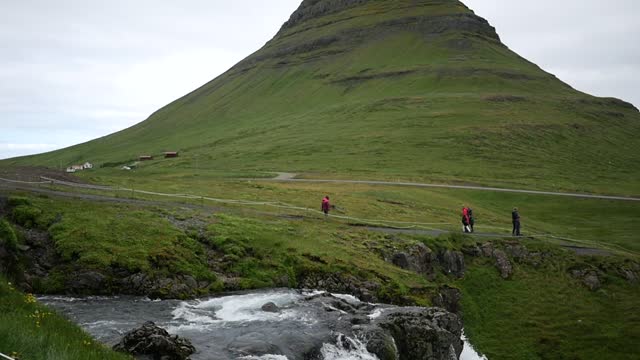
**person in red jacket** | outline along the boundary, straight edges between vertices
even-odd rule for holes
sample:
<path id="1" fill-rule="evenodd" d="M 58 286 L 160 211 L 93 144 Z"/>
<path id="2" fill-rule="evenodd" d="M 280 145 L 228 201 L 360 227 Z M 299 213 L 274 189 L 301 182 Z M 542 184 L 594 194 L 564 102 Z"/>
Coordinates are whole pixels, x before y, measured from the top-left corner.
<path id="1" fill-rule="evenodd" d="M 462 211 L 462 218 L 463 230 L 465 233 L 469 233 L 470 231 L 469 226 L 470 224 L 470 220 L 468 208 L 465 206 L 463 206 Z"/>
<path id="2" fill-rule="evenodd" d="M 330 201 L 329 196 L 325 196 L 322 201 L 321 210 L 327 217 L 330 210 Z"/>

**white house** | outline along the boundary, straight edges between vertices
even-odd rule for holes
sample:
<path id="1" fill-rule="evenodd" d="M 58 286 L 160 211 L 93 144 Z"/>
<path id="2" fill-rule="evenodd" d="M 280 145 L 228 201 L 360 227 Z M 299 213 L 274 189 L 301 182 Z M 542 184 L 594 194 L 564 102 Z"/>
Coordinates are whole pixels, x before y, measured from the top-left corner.
<path id="1" fill-rule="evenodd" d="M 87 162 L 82 165 L 83 167 L 83 169 L 92 169 L 93 167 L 93 165 L 91 163 Z"/>
<path id="2" fill-rule="evenodd" d="M 68 167 L 66 170 L 67 173 L 74 173 L 77 171 L 72 167 Z"/>

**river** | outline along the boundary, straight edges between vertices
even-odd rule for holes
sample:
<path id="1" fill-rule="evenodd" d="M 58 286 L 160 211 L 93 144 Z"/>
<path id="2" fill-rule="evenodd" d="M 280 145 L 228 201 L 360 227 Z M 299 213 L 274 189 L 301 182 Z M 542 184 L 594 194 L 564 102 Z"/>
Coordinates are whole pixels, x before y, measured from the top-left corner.
<path id="1" fill-rule="evenodd" d="M 94 297 L 82 298 L 46 296 L 38 298 L 41 302 L 55 309 L 79 325 L 99 341 L 111 346 L 118 342 L 126 332 L 138 327 L 147 321 L 153 321 L 173 334 L 189 339 L 198 351 L 192 356 L 192 360 L 230 360 L 234 359 L 259 360 L 298 360 L 303 352 L 317 344 L 322 344 L 321 352 L 324 360 L 372 360 L 378 358 L 366 350 L 366 345 L 362 339 L 350 338 L 341 334 L 336 324 L 341 316 L 340 311 L 327 311 L 329 304 L 304 301 L 307 297 L 318 293 L 303 293 L 293 290 L 281 289 L 229 295 L 188 301 L 170 300 L 157 301 L 136 297 Z M 463 337 L 465 344 L 460 360 L 484 360 Z M 385 305 L 371 306 L 369 317 L 374 318 L 389 307 Z M 263 311 L 262 306 L 271 301 L 281 309 L 277 314 Z M 350 295 L 333 295 L 351 303 L 358 304 L 359 300 Z M 328 341 L 329 337 L 340 338 L 343 341 Z"/>

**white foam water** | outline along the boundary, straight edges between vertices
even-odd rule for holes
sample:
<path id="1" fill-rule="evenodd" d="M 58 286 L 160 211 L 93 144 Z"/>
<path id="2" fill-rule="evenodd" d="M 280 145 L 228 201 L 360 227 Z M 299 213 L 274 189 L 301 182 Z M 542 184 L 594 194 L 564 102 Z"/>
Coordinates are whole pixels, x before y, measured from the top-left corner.
<path id="1" fill-rule="evenodd" d="M 460 356 L 460 360 L 488 360 L 488 358 L 484 355 L 478 353 L 471 344 L 468 340 L 464 333 L 464 329 L 462 335 L 462 340 L 464 341 L 464 345 L 463 350 Z"/>
<path id="2" fill-rule="evenodd" d="M 238 359 L 243 360 L 289 360 L 286 356 L 282 355 L 276 355 L 266 354 L 268 355 L 256 356 L 247 356 L 238 358 Z"/>
<path id="3" fill-rule="evenodd" d="M 315 344 L 323 343 L 329 336 L 336 340 L 323 344 L 320 350 L 323 360 L 379 360 L 376 356 L 367 351 L 365 339 L 347 337 L 343 334 L 332 333 L 326 321 L 335 321 L 343 316 L 341 311 L 325 312 L 326 308 L 331 306 L 331 299 L 312 302 L 305 300 L 308 296 L 327 294 L 324 290 L 302 293 L 284 289 L 238 295 L 232 295 L 192 301 L 151 301 L 147 298 L 122 297 L 118 298 L 81 298 L 47 297 L 38 298 L 43 302 L 53 305 L 80 324 L 99 340 L 112 345 L 121 339 L 123 333 L 137 327 L 143 322 L 152 320 L 170 332 L 190 339 L 199 351 L 191 357 L 195 360 L 292 360 Z M 460 360 L 487 360 L 486 356 L 478 355 L 463 334 L 464 346 Z M 373 319 L 381 317 L 389 307 L 382 305 L 372 305 L 368 318 Z M 280 308 L 279 314 L 262 311 L 262 306 L 271 301 Z M 361 303 L 356 297 L 332 294 L 353 304 Z M 272 347 L 260 347 L 269 343 Z"/>
<path id="4" fill-rule="evenodd" d="M 379 360 L 379 358 L 373 354 L 372 354 L 366 349 L 366 345 L 362 342 L 360 340 L 345 336 L 344 334 L 338 334 L 336 345 L 324 343 L 321 352 L 324 360 Z"/>

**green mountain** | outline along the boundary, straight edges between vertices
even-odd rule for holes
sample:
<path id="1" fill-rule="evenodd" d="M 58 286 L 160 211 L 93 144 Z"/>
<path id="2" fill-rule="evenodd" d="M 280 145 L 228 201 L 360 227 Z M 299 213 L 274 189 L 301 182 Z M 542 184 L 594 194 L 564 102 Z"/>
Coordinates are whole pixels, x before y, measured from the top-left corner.
<path id="1" fill-rule="evenodd" d="M 88 160 L 108 167 L 135 159 L 140 155 L 179 150 L 182 158 L 153 165 L 159 168 L 193 168 L 196 157 L 201 168 L 238 170 L 270 170 L 313 173 L 328 177 L 379 178 L 470 182 L 630 194 L 640 194 L 640 157 L 640 112 L 633 106 L 618 99 L 593 97 L 575 90 L 504 46 L 493 27 L 458 0 L 305 0 L 269 43 L 222 75 L 154 113 L 149 118 L 133 127 L 93 141 L 50 153 L 5 161 L 5 163 L 55 166 Z"/>

